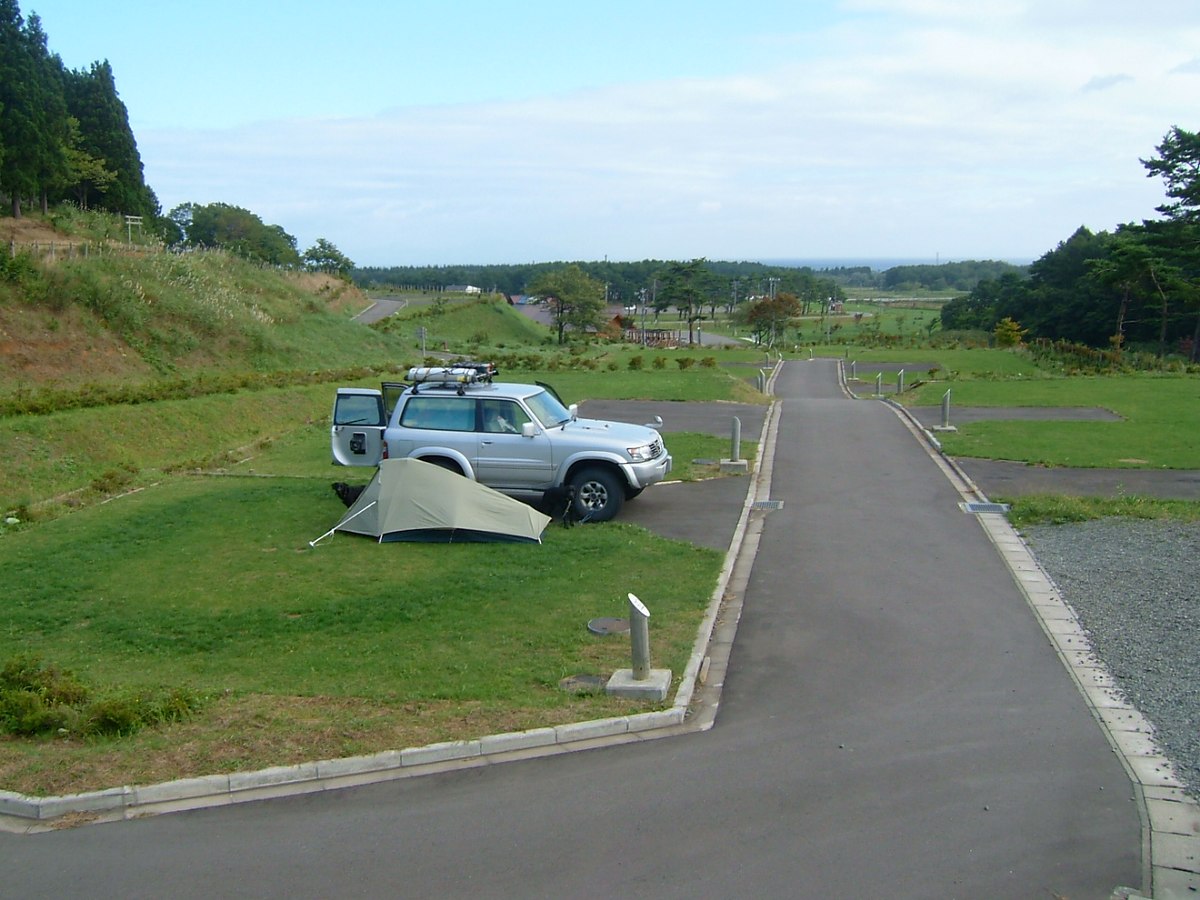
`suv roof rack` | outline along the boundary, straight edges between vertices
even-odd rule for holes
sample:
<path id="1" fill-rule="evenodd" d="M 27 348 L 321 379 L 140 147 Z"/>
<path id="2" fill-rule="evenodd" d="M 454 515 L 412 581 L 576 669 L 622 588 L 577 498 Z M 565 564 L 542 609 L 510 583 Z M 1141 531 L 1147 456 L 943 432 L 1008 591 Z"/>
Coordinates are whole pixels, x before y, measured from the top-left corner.
<path id="1" fill-rule="evenodd" d="M 479 383 L 491 383 L 498 370 L 494 364 L 478 362 L 463 362 L 445 366 L 425 366 L 413 367 L 408 370 L 407 379 L 413 386 L 413 392 L 417 393 L 419 385 L 449 387 L 456 387 L 459 394 L 464 393 L 466 386 Z"/>

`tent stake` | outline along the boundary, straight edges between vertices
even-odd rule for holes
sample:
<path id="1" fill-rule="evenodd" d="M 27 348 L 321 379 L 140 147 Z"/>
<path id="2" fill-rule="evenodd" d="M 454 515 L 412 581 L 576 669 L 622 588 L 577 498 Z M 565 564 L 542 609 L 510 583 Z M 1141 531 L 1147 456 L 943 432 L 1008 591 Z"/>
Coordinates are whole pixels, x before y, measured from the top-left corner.
<path id="1" fill-rule="evenodd" d="M 372 501 L 356 513 L 338 522 L 337 525 L 316 539 L 308 542 L 310 547 L 314 547 L 317 543 L 333 534 L 337 529 L 337 527 L 355 518 L 375 505 L 377 501 Z"/>

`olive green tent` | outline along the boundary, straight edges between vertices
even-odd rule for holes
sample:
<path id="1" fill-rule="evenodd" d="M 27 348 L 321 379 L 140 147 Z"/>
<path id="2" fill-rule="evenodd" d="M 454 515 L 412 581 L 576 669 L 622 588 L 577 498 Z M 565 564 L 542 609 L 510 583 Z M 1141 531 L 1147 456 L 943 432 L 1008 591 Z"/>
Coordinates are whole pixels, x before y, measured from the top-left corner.
<path id="1" fill-rule="evenodd" d="M 372 480 L 332 530 L 373 536 L 380 542 L 404 541 L 423 542 L 538 542 L 550 518 L 524 503 L 441 467 L 415 459 L 384 459 Z"/>

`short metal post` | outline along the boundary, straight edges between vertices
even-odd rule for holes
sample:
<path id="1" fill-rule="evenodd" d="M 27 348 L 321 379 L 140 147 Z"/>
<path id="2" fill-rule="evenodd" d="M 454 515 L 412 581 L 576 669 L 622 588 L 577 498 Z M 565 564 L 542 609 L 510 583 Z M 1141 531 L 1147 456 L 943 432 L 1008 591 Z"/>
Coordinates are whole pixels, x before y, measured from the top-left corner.
<path id="1" fill-rule="evenodd" d="M 650 657 L 648 627 L 649 611 L 634 594 L 628 593 L 632 660 L 632 672 L 634 680 L 641 681 L 649 678 L 650 670 Z"/>
<path id="2" fill-rule="evenodd" d="M 734 462 L 741 461 L 740 453 L 741 425 L 740 418 L 735 416 L 732 420 L 731 449 L 730 461 Z"/>
<path id="3" fill-rule="evenodd" d="M 851 380 L 857 380 L 856 369 L 856 360 L 850 362 L 850 376 Z"/>
<path id="4" fill-rule="evenodd" d="M 948 429 L 950 424 L 950 414 L 951 392 L 949 388 L 945 393 L 942 399 L 942 427 Z"/>
<path id="5" fill-rule="evenodd" d="M 904 391 L 904 382 L 905 370 L 901 368 L 898 372 L 897 390 L 897 394 L 902 394 Z"/>
<path id="6" fill-rule="evenodd" d="M 875 396 L 882 396 L 882 372 L 878 372 L 876 376 Z"/>

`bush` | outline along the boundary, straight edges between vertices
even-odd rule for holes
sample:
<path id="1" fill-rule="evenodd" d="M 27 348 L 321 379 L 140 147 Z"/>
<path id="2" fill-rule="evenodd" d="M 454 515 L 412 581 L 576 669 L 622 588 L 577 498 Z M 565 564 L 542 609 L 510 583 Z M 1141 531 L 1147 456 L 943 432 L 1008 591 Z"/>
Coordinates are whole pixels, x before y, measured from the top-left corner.
<path id="1" fill-rule="evenodd" d="M 126 462 L 115 468 L 107 470 L 91 482 L 91 488 L 99 494 L 113 494 L 121 492 L 131 484 L 138 472 L 138 468 L 133 464 Z"/>
<path id="2" fill-rule="evenodd" d="M 43 696 L 33 691 L 25 690 L 0 691 L 0 723 L 5 731 L 11 734 L 21 736 L 33 736 L 57 732 L 66 727 L 69 707 L 54 707 L 48 704 Z"/>
<path id="3" fill-rule="evenodd" d="M 88 688 L 70 671 L 45 663 L 37 656 L 23 655 L 12 658 L 0 671 L 0 729 L 7 733 L 22 736 L 34 736 L 54 734 L 76 737 L 103 735 L 117 736 L 130 734 L 144 727 L 184 719 L 201 707 L 203 701 L 199 696 L 178 688 L 127 695 L 113 695 L 92 702 Z"/>
<path id="4" fill-rule="evenodd" d="M 9 660 L 0 671 L 0 692 L 27 692 L 36 694 L 52 704 L 77 705 L 88 701 L 88 691 L 72 672 L 50 664 L 44 664 L 39 656 L 28 654 L 21 654 Z"/>
<path id="5" fill-rule="evenodd" d="M 628 368 L 633 371 L 641 371 L 644 366 L 644 359 L 641 355 L 631 356 L 628 362 Z"/>

